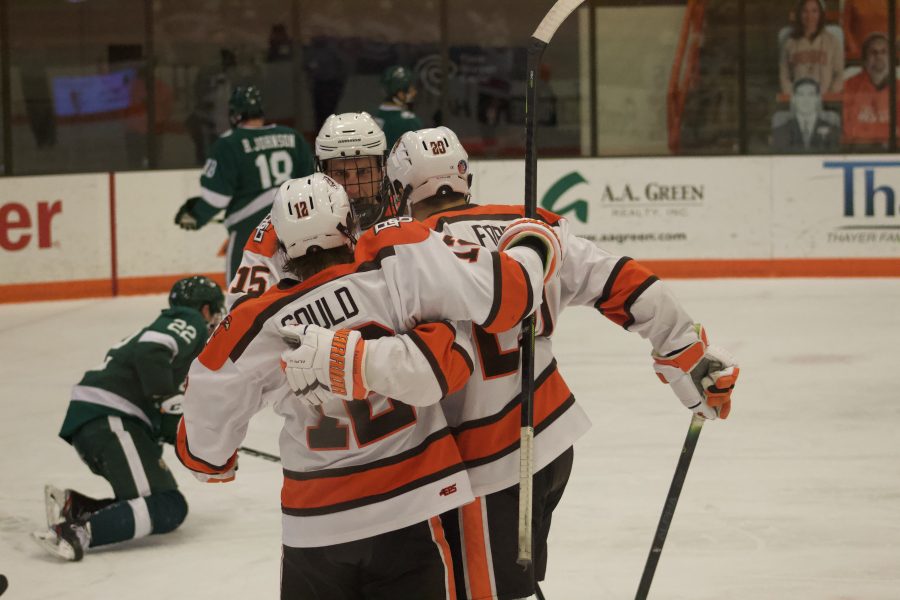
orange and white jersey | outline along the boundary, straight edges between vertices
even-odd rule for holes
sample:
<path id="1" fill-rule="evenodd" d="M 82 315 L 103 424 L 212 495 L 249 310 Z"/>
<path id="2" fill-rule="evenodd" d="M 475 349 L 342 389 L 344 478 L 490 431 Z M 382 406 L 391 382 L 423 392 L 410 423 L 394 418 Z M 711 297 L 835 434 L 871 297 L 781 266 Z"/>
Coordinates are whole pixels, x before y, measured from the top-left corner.
<path id="1" fill-rule="evenodd" d="M 225 309 L 230 311 L 235 302 L 246 295 L 259 296 L 283 279 L 294 277 L 284 269 L 284 257 L 279 251 L 278 240 L 274 228 L 271 223 L 271 218 L 268 214 L 256 228 L 245 244 L 243 251 L 241 262 L 226 290 L 225 299 Z"/>
<path id="2" fill-rule="evenodd" d="M 279 442 L 284 474 L 282 499 L 284 545 L 299 547 L 330 545 L 360 539 L 405 527 L 473 500 L 463 461 L 439 404 L 414 407 L 389 399 L 410 394 L 412 390 L 433 403 L 462 387 L 472 371 L 472 350 L 464 339 L 458 344 L 453 326 L 440 319 L 473 319 L 492 331 L 507 330 L 532 310 L 542 283 L 542 263 L 533 251 L 521 248 L 498 254 L 473 245 L 462 245 L 417 223 L 394 219 L 365 233 L 356 246 L 356 262 L 333 266 L 299 283 L 284 280 L 261 296 L 241 301 L 224 319 L 190 370 L 176 449 L 180 460 L 191 470 L 209 474 L 224 473 L 232 467 L 252 416 L 269 403 L 285 420 Z M 379 380 L 370 382 L 386 395 L 372 395 L 366 400 L 326 402 L 319 411 L 293 395 L 280 366 L 280 355 L 288 346 L 278 332 L 279 324 L 312 323 L 325 327 L 358 329 L 366 340 L 370 372 Z M 410 368 L 397 362 L 397 355 L 413 356 Z M 406 340 L 391 337 L 396 332 L 411 332 Z"/>
<path id="3" fill-rule="evenodd" d="M 553 226 L 560 237 L 563 256 L 558 275 L 545 286 L 543 303 L 538 313 L 535 349 L 534 446 L 535 470 L 541 469 L 562 453 L 590 428 L 590 421 L 566 384 L 557 367 L 550 338 L 561 311 L 569 305 L 593 306 L 613 322 L 650 340 L 654 348 L 664 354 L 691 344 L 691 320 L 667 289 L 649 270 L 630 258 L 612 255 L 570 232 L 566 219 L 541 209 L 538 216 Z M 498 334 L 488 332 L 476 325 L 457 323 L 459 330 L 470 328 L 475 350 L 475 373 L 462 391 L 444 400 L 442 405 L 467 466 L 474 493 L 485 496 L 517 482 L 520 421 L 519 398 L 521 387 L 519 328 Z M 486 205 L 439 213 L 424 222 L 437 231 L 494 250 L 503 230 L 511 221 L 523 216 L 524 207 L 508 205 Z"/>

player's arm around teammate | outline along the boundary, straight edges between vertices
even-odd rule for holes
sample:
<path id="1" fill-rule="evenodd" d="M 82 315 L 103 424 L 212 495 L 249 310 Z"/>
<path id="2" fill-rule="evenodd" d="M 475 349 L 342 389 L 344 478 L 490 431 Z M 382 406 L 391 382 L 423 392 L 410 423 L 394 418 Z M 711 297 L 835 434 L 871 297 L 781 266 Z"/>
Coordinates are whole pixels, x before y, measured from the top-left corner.
<path id="1" fill-rule="evenodd" d="M 437 407 L 414 408 L 381 396 L 343 402 L 335 398 L 314 408 L 310 402 L 295 398 L 280 367 L 280 354 L 289 347 L 282 336 L 285 325 L 324 319 L 329 325 L 346 324 L 330 340 L 329 384 L 338 395 L 367 396 L 364 385 L 357 395 L 357 365 L 365 369 L 367 344 L 377 349 L 377 335 L 417 327 L 420 336 L 428 337 L 427 322 L 432 316 L 467 317 L 502 325 L 533 309 L 545 271 L 540 257 L 550 253 L 525 246 L 503 253 L 456 251 L 454 244 L 417 223 L 398 220 L 364 234 L 353 250 L 354 229 L 346 195 L 338 185 L 323 175 L 315 175 L 311 184 L 303 180 L 284 183 L 273 208 L 273 224 L 289 261 L 287 266 L 302 282 L 283 282 L 261 296 L 237 304 L 192 367 L 178 443 L 179 459 L 205 481 L 225 481 L 235 476 L 236 448 L 242 442 L 250 417 L 272 398 L 278 412 L 286 417 L 280 448 L 286 479 L 282 494 L 285 544 L 282 593 L 310 594 L 310 588 L 331 590 L 329 598 L 358 597 L 359 589 L 343 591 L 331 589 L 357 581 L 356 577 L 341 576 L 351 567 L 345 544 L 368 548 L 364 555 L 383 563 L 383 568 L 367 568 L 364 575 L 373 585 L 390 586 L 392 597 L 445 598 L 455 578 L 436 561 L 435 540 L 444 538 L 433 519 L 443 511 L 472 499 L 468 482 L 442 413 Z M 433 359 L 450 365 L 423 373 L 423 391 L 458 388 L 471 371 L 469 354 L 450 338 L 450 327 L 439 323 L 432 328 L 439 338 L 419 348 L 422 365 Z M 455 286 L 439 285 L 433 271 L 435 263 Z M 332 553 L 344 554 L 344 561 L 331 562 Z M 370 338 L 350 340 L 356 330 Z M 384 359 L 376 349 L 369 358 Z M 445 565 L 449 555 L 440 551 Z"/>
<path id="2" fill-rule="evenodd" d="M 516 453 L 518 441 L 516 398 L 521 389 L 517 330 L 492 336 L 475 327 L 475 372 L 463 392 L 441 403 L 450 425 L 458 432 L 456 440 L 479 501 L 446 515 L 445 525 L 454 555 L 467 566 L 457 588 L 462 598 L 517 598 L 531 595 L 546 569 L 548 531 L 552 513 L 562 496 L 572 464 L 572 445 L 591 425 L 555 365 L 550 339 L 560 311 L 570 304 L 592 305 L 614 322 L 651 340 L 657 373 L 671 381 L 677 396 L 692 410 L 710 418 L 727 416 L 737 370 L 732 360 L 721 353 L 706 350 L 704 339 L 692 320 L 665 286 L 637 261 L 610 254 L 571 234 L 565 219 L 541 209 L 537 218 L 552 226 L 560 238 L 563 254 L 559 278 L 546 286 L 544 302 L 538 314 L 536 349 L 534 525 L 535 556 L 534 571 L 524 571 L 516 564 L 517 522 Z M 395 203 L 401 213 L 408 212 L 439 232 L 489 248 L 496 248 L 506 227 L 525 213 L 521 205 L 470 206 L 467 156 L 453 132 L 443 127 L 404 134 L 389 156 L 386 170 Z M 489 555 L 478 549 L 491 547 Z"/>

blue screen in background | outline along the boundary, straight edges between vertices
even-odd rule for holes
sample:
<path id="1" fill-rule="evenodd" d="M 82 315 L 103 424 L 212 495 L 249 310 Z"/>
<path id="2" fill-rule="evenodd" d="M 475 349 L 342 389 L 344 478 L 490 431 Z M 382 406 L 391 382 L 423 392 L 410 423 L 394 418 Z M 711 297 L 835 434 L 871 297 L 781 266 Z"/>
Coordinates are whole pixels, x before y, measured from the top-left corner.
<path id="1" fill-rule="evenodd" d="M 55 114 L 60 117 L 95 114 L 123 110 L 131 104 L 131 85 L 136 75 L 136 69 L 130 68 L 104 74 L 83 76 L 57 77 L 52 78 L 52 85 Z"/>

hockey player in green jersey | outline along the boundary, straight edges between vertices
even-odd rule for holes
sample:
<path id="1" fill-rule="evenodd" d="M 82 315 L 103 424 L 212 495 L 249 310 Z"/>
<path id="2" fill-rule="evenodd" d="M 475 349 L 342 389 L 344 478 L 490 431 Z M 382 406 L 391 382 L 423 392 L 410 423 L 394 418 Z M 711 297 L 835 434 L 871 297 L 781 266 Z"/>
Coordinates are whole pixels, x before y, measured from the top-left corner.
<path id="1" fill-rule="evenodd" d="M 423 125 L 417 116 L 410 109 L 417 92 L 413 82 L 413 73 L 405 67 L 396 65 L 387 69 L 382 76 L 382 85 L 386 94 L 385 100 L 379 107 L 374 116 L 376 121 L 384 132 L 386 137 L 388 150 L 392 148 L 394 144 L 405 132 L 421 129 Z"/>
<path id="2" fill-rule="evenodd" d="M 187 513 L 187 504 L 162 458 L 162 442 L 174 442 L 181 413 L 181 391 L 191 363 L 200 354 L 211 331 L 221 319 L 224 302 L 223 292 L 215 282 L 203 276 L 194 276 L 176 281 L 169 294 L 169 305 L 151 324 L 109 350 L 103 365 L 87 372 L 72 391 L 70 403 L 59 435 L 73 446 L 92 472 L 105 478 L 112 485 L 114 497 L 105 499 L 91 498 L 73 490 L 61 490 L 49 485 L 45 489 L 48 529 L 34 533 L 34 537 L 45 549 L 65 560 L 80 560 L 88 547 L 94 547 L 174 530 L 182 523 Z"/>
<path id="3" fill-rule="evenodd" d="M 201 196 L 188 199 L 180 208 L 175 217 L 175 223 L 184 229 L 194 230 L 203 226 L 222 210 L 226 210 L 224 222 L 229 234 L 226 256 L 226 282 L 231 280 L 240 262 L 243 247 L 251 233 L 270 209 L 275 192 L 285 180 L 311 174 L 314 170 L 314 161 L 311 149 L 300 133 L 291 128 L 275 124 L 265 124 L 261 93 L 257 87 L 235 87 L 229 101 L 229 119 L 233 127 L 221 135 L 213 145 L 200 178 Z"/>

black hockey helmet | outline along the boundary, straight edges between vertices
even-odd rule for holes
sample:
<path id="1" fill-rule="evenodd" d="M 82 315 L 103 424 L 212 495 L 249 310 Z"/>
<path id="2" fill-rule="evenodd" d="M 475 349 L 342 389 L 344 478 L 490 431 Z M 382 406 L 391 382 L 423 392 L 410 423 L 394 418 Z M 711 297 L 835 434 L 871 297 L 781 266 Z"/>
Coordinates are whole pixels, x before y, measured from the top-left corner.
<path id="1" fill-rule="evenodd" d="M 232 126 L 236 126 L 247 119 L 263 117 L 262 94 L 258 87 L 251 85 L 249 86 L 239 86 L 234 88 L 229 99 L 229 119 Z"/>
<path id="2" fill-rule="evenodd" d="M 169 303 L 170 307 L 181 306 L 193 308 L 199 311 L 205 306 L 209 305 L 210 315 L 216 315 L 221 313 L 224 307 L 224 295 L 218 284 L 204 276 L 196 275 L 176 281 L 169 294 Z"/>

